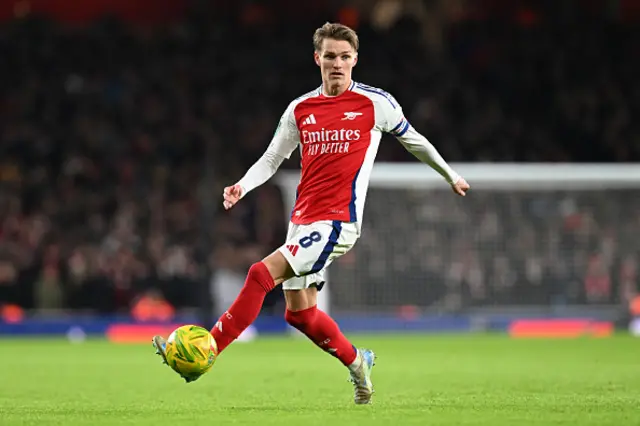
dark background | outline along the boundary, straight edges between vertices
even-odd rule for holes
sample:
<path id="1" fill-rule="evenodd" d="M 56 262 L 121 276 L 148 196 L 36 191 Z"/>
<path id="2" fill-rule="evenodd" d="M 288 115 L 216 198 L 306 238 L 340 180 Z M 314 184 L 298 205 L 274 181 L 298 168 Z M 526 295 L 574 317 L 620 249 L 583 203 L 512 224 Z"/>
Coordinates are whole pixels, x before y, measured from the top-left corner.
<path id="1" fill-rule="evenodd" d="M 413 125 L 431 140 L 449 162 L 635 162 L 640 160 L 640 2 L 629 0 L 514 1 L 506 0 L 397 2 L 401 11 L 374 1 L 132 1 L 3 0 L 0 7 L 0 303 L 35 310 L 76 310 L 105 313 L 128 312 L 141 297 L 164 298 L 176 307 L 210 309 L 209 282 L 216 269 L 223 268 L 240 273 L 282 243 L 287 228 L 281 190 L 269 183 L 252 193 L 229 214 L 219 211 L 222 187 L 236 181 L 266 148 L 282 111 L 292 99 L 320 85 L 320 77 L 312 58 L 312 32 L 326 21 L 342 21 L 359 32 L 362 47 L 354 78 L 393 93 Z M 390 241 L 415 235 L 411 230 L 383 222 L 388 215 L 402 216 L 402 212 L 386 211 L 385 194 L 372 192 L 369 223 L 379 226 L 355 255 L 360 269 L 349 276 L 348 265 L 336 267 L 356 286 L 341 298 L 338 307 L 362 306 L 374 309 L 415 302 L 425 306 L 444 304 L 456 308 L 477 305 L 548 304 L 559 298 L 568 303 L 625 303 L 638 292 L 638 245 L 620 240 L 639 231 L 638 191 L 612 194 L 606 191 L 582 194 L 573 201 L 583 222 L 571 223 L 572 214 L 558 213 L 562 220 L 541 216 L 538 210 L 555 211 L 568 194 L 484 194 L 469 202 L 467 223 L 488 241 L 483 247 L 468 229 L 453 236 L 442 223 L 451 215 L 442 209 L 428 222 L 411 215 L 399 224 L 416 221 L 434 232 L 412 246 L 426 255 L 430 248 L 472 245 L 468 259 L 484 276 L 482 298 L 472 298 L 473 283 L 456 284 L 457 302 L 451 303 L 446 288 L 453 288 L 443 268 L 456 260 L 432 250 L 431 261 L 418 260 L 416 268 L 388 261 L 392 253 L 369 248 L 392 247 Z M 540 262 L 544 286 L 530 288 L 528 258 L 574 256 L 581 257 L 553 276 L 559 262 Z M 416 161 L 397 143 L 385 136 L 377 161 Z M 607 294 L 590 298 L 588 283 L 595 270 Z M 398 194 L 397 206 L 423 206 L 428 200 L 415 201 L 412 194 Z M 525 239 L 519 249 L 502 244 L 511 234 Z M 602 245 L 614 237 L 616 253 L 606 258 Z M 386 259 L 388 268 L 376 275 L 369 263 Z M 281 296 L 276 291 L 266 304 L 278 310 Z M 401 284 L 391 295 L 382 290 L 392 280 Z M 496 231 L 491 229 L 491 215 L 502 218 Z M 556 251 L 538 248 L 558 239 Z M 297 169 L 295 157 L 282 167 Z M 440 283 L 424 291 L 424 281 Z M 505 279 L 525 284 L 507 286 Z"/>

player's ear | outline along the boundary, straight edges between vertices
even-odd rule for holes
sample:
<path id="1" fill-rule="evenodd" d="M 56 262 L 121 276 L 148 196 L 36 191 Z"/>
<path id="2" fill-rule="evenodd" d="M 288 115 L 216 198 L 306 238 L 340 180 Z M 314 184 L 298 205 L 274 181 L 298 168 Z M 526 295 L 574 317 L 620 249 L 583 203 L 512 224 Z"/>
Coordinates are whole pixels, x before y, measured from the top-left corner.
<path id="1" fill-rule="evenodd" d="M 357 65 L 358 59 L 358 54 L 356 53 L 354 57 L 354 61 L 353 66 L 355 67 Z"/>
<path id="2" fill-rule="evenodd" d="M 320 66 L 320 56 L 318 52 L 316 51 L 314 51 L 314 60 L 317 65 Z"/>

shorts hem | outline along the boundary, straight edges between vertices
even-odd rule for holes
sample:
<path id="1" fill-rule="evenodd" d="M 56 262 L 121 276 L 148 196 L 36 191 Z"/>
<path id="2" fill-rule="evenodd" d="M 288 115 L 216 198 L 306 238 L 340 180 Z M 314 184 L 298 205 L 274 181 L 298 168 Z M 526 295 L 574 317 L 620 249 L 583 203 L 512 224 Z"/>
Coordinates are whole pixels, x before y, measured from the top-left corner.
<path id="1" fill-rule="evenodd" d="M 301 277 L 299 269 L 294 266 L 293 257 L 293 255 L 285 248 L 287 247 L 280 247 L 278 250 L 284 257 L 287 262 L 293 271 L 296 277 Z"/>

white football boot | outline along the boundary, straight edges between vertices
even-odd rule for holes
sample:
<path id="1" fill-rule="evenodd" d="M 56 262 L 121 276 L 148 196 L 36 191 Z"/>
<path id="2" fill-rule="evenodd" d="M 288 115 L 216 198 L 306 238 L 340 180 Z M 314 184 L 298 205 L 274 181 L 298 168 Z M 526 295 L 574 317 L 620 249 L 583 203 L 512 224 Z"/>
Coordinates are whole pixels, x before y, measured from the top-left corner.
<path id="1" fill-rule="evenodd" d="M 373 351 L 366 349 L 358 349 L 358 354 L 353 366 L 349 366 L 350 372 L 350 380 L 354 387 L 354 402 L 359 405 L 371 403 L 372 394 L 374 393 L 371 377 L 372 369 L 375 364 L 376 357 Z"/>
<path id="2" fill-rule="evenodd" d="M 188 383 L 192 382 L 198 379 L 201 376 L 186 376 L 181 374 L 174 368 L 170 366 L 167 360 L 166 353 L 166 349 L 167 341 L 161 336 L 157 335 L 153 337 L 152 342 L 153 346 L 156 350 L 156 354 L 160 355 L 162 359 L 164 364 L 168 365 L 170 367 L 177 373 Z"/>

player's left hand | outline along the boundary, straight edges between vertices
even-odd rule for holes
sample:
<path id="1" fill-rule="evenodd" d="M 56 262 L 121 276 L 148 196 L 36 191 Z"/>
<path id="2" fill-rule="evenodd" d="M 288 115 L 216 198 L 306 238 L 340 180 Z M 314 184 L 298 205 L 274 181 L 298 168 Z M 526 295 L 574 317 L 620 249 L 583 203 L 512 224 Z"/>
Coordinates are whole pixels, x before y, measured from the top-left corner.
<path id="1" fill-rule="evenodd" d="M 465 196 L 467 191 L 470 189 L 470 186 L 463 177 L 460 176 L 457 180 L 456 182 L 451 185 L 454 192 L 459 195 L 461 196 Z"/>

